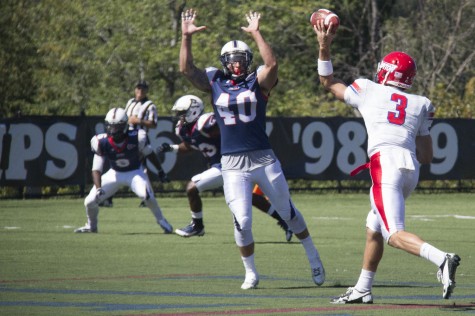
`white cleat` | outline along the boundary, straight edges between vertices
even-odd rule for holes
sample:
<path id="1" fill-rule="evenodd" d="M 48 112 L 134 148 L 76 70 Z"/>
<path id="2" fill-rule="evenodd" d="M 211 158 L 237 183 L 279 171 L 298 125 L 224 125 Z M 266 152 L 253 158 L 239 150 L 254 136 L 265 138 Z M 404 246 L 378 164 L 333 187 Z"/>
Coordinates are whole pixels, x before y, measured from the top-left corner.
<path id="1" fill-rule="evenodd" d="M 330 303 L 335 304 L 372 304 L 373 302 L 373 297 L 371 291 L 364 292 L 360 292 L 354 288 L 353 287 L 349 287 L 346 293 L 339 296 L 340 297 L 333 298 L 330 302 Z"/>
<path id="2" fill-rule="evenodd" d="M 312 278 L 315 284 L 319 286 L 321 286 L 325 281 L 325 270 L 322 263 L 320 259 L 318 259 L 318 263 L 317 267 L 313 268 L 312 269 Z"/>
<path id="3" fill-rule="evenodd" d="M 95 228 L 91 228 L 91 226 L 87 223 L 86 222 L 85 226 L 78 228 L 73 231 L 76 233 L 96 233 L 98 232 L 97 227 Z"/>
<path id="4" fill-rule="evenodd" d="M 245 290 L 252 289 L 256 289 L 259 282 L 259 278 L 256 276 L 252 276 L 254 277 L 246 277 L 245 281 L 244 282 L 241 286 L 241 289 Z"/>

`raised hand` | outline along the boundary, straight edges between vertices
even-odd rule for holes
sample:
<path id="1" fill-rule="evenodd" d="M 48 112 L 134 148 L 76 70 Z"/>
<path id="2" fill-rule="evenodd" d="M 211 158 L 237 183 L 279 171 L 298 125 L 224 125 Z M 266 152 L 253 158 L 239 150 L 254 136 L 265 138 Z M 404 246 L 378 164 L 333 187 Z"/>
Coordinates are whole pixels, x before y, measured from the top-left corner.
<path id="1" fill-rule="evenodd" d="M 261 16 L 260 13 L 251 11 L 247 14 L 246 13 L 246 18 L 249 24 L 247 27 L 242 27 L 240 28 L 246 32 L 250 33 L 254 31 L 258 31 L 259 29 L 259 20 Z"/>
<path id="2" fill-rule="evenodd" d="M 187 9 L 187 10 L 182 12 L 181 16 L 182 20 L 182 34 L 185 35 L 190 35 L 203 30 L 206 29 L 206 26 L 202 26 L 198 27 L 194 24 L 197 13 L 195 10 L 191 9 Z"/>

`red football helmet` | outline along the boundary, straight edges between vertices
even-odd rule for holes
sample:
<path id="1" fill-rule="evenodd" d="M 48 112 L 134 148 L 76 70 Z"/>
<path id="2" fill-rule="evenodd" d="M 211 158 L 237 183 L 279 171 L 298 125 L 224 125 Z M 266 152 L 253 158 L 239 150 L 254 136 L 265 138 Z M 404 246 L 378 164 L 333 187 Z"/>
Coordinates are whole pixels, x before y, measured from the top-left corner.
<path id="1" fill-rule="evenodd" d="M 378 65 L 376 77 L 376 82 L 385 85 L 389 85 L 405 89 L 411 88 L 413 80 L 415 76 L 417 71 L 417 67 L 415 62 L 412 57 L 405 53 L 396 51 L 388 54 L 382 60 Z"/>

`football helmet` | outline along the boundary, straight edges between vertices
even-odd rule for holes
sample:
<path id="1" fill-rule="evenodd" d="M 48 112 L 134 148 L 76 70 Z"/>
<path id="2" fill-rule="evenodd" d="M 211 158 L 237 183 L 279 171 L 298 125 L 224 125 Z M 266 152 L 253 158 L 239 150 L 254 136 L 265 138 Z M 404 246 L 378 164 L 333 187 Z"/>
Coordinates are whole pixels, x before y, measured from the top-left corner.
<path id="1" fill-rule="evenodd" d="M 120 142 L 124 140 L 126 136 L 128 128 L 128 117 L 125 110 L 122 108 L 112 108 L 107 114 L 105 118 L 106 131 L 108 136 L 112 137 L 115 142 Z"/>
<path id="2" fill-rule="evenodd" d="M 389 85 L 405 89 L 411 88 L 413 81 L 417 71 L 417 67 L 415 62 L 412 57 L 407 54 L 403 52 L 396 51 L 390 53 L 384 57 L 380 63 L 378 63 L 378 67 L 376 75 L 376 82 L 385 85 Z"/>
<path id="3" fill-rule="evenodd" d="M 247 44 L 241 41 L 237 40 L 233 40 L 225 44 L 222 48 L 220 58 L 224 73 L 228 76 L 231 76 L 233 80 L 239 81 L 245 78 L 245 77 L 250 71 L 251 63 L 252 65 L 253 54 L 251 50 Z M 228 65 L 233 63 L 239 61 L 241 68 L 245 70 L 243 73 L 235 73 L 228 68 Z"/>
<path id="4" fill-rule="evenodd" d="M 179 120 L 183 118 L 183 124 L 190 124 L 195 122 L 200 117 L 204 110 L 204 106 L 203 102 L 200 98 L 193 95 L 186 95 L 179 98 L 175 103 L 172 108 L 172 112 L 174 112 L 175 117 Z"/>

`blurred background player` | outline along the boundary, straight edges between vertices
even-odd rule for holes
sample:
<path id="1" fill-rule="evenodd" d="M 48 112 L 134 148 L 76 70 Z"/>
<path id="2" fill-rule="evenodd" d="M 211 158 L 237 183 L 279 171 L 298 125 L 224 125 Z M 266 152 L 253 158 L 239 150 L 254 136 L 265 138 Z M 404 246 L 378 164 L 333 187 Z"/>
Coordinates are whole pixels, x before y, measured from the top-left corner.
<path id="1" fill-rule="evenodd" d="M 391 246 L 428 260 L 438 267 L 437 275 L 443 286 L 443 298 L 448 300 L 455 286 L 455 273 L 460 260 L 459 255 L 444 252 L 425 242 L 418 236 L 405 230 L 405 201 L 416 187 L 418 181 L 420 164 L 430 164 L 433 157 L 432 141 L 429 130 L 435 110 L 430 100 L 422 96 L 407 93 L 405 90 L 411 88 L 417 69 L 413 58 L 404 52 L 393 52 L 385 56 L 378 66 L 375 82 L 365 79 L 357 79 L 349 86 L 333 76 L 333 67 L 331 62 L 330 49 L 336 30 L 332 24 L 326 29 L 321 20 L 314 27 L 319 47 L 318 71 L 321 84 L 338 99 L 357 109 L 364 119 L 368 137 L 368 146 L 367 151 L 370 162 L 356 169 L 352 174 L 369 167 L 372 183 L 370 193 L 371 209 L 366 220 L 366 243 L 363 259 L 363 266 L 358 280 L 355 286 L 349 288 L 345 294 L 335 298 L 331 302 L 336 304 L 373 303 L 372 287 L 377 268 L 383 256 L 384 242 Z"/>
<path id="2" fill-rule="evenodd" d="M 195 150 L 199 150 L 204 155 L 210 168 L 205 171 L 192 177 L 191 181 L 188 182 L 186 190 L 190 207 L 192 220 L 190 224 L 184 228 L 176 229 L 175 233 L 183 237 L 202 236 L 205 234 L 203 219 L 202 204 L 200 193 L 205 191 L 219 188 L 223 186 L 221 170 L 221 139 L 219 129 L 213 113 L 204 113 L 204 105 L 201 99 L 193 95 L 185 95 L 178 99 L 175 103 L 172 109 L 177 120 L 176 133 L 183 141 L 179 144 L 173 144 L 163 143 L 159 149 L 162 152 L 174 152 L 179 154 Z M 285 231 L 287 241 L 291 240 L 292 234 L 287 225 L 280 217 L 256 185 L 253 195 L 253 205 L 263 212 L 268 214 L 277 220 L 278 225 Z"/>
<path id="3" fill-rule="evenodd" d="M 76 233 L 98 233 L 98 222 L 99 204 L 117 192 L 120 187 L 127 186 L 140 198 L 151 211 L 164 232 L 168 234 L 173 232 L 173 228 L 165 218 L 155 198 L 154 193 L 144 169 L 143 161 L 147 158 L 156 168 L 163 173 L 156 154 L 148 144 L 145 131 L 141 129 L 128 130 L 128 118 L 124 109 L 120 108 L 112 108 L 105 117 L 106 133 L 94 136 L 91 140 L 91 146 L 94 156 L 92 170 L 92 177 L 94 185 L 84 202 L 86 208 L 87 220 L 86 225 L 75 230 Z M 106 173 L 102 174 L 103 166 L 107 160 L 111 167 Z"/>
<path id="4" fill-rule="evenodd" d="M 245 270 L 245 277 L 240 289 L 246 290 L 256 288 L 259 282 L 259 275 L 256 268 L 254 256 L 255 245 L 252 230 L 252 191 L 254 184 L 258 184 L 276 210 L 303 245 L 310 265 L 311 276 L 316 285 L 322 285 L 325 280 L 325 273 L 321 259 L 309 233 L 303 216 L 292 202 L 287 182 L 280 163 L 272 149 L 265 129 L 266 123 L 266 111 L 269 96 L 278 79 L 278 64 L 270 46 L 264 39 L 259 29 L 260 13 L 250 11 L 245 17 L 249 25 L 240 29 L 253 37 L 264 64 L 255 71 L 251 71 L 253 55 L 248 45 L 242 41 L 234 40 L 225 44 L 221 51 L 220 58 L 222 70 L 212 67 L 199 70 L 193 62 L 192 47 L 192 34 L 205 30 L 206 26 L 197 27 L 194 23 L 197 15 L 196 11 L 190 9 L 182 12 L 182 35 L 179 64 L 181 73 L 198 89 L 211 94 L 212 104 L 221 135 L 221 158 L 224 194 L 233 216 L 235 242 L 238 247 Z"/>

